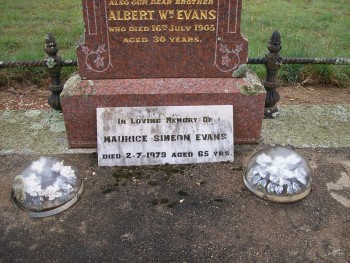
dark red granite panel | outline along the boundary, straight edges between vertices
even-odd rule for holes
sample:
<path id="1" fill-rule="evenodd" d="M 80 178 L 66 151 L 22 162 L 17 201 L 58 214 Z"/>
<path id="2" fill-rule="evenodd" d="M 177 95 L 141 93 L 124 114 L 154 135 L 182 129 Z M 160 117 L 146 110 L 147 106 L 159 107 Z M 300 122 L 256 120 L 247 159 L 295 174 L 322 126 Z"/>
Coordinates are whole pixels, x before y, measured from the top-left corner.
<path id="1" fill-rule="evenodd" d="M 234 109 L 234 135 L 236 144 L 251 143 L 255 143 L 259 140 L 265 101 L 265 92 L 249 96 L 241 94 L 239 86 L 247 85 L 244 78 L 236 79 L 145 79 L 123 80 L 105 80 L 83 81 L 75 85 L 65 86 L 61 99 L 68 140 L 70 147 L 74 148 L 87 147 L 96 147 L 96 108 L 101 107 L 134 107 L 157 106 L 179 106 L 202 105 L 233 105 Z"/>
<path id="2" fill-rule="evenodd" d="M 82 0 L 85 29 L 85 42 L 78 47 L 79 74 L 83 79 L 148 78 L 228 78 L 239 65 L 247 62 L 248 42 L 240 33 L 240 27 L 242 0 L 97 0 Z"/>

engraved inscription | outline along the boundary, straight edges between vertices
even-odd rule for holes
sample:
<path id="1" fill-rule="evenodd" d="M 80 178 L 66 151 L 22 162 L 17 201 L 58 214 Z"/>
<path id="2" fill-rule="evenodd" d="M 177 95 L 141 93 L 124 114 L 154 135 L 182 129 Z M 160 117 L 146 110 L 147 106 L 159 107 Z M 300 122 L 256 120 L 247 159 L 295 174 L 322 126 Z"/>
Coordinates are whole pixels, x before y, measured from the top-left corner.
<path id="1" fill-rule="evenodd" d="M 78 53 L 79 72 L 83 78 L 87 76 L 87 72 L 95 72 L 92 78 L 116 78 L 191 77 L 230 77 L 230 73 L 247 60 L 247 42 L 240 33 L 241 0 L 99 0 L 83 0 L 84 6 L 85 37 L 86 43 L 79 46 Z M 189 68 L 183 67 L 184 59 L 188 62 Z M 189 65 L 194 63 L 198 66 Z"/>
<path id="2" fill-rule="evenodd" d="M 232 106 L 224 105 L 219 106 L 188 106 L 166 107 L 146 107 L 124 108 L 101 108 L 97 109 L 98 154 L 99 164 L 103 166 L 124 165 L 145 165 L 171 163 L 187 163 L 208 162 L 233 161 L 234 157 L 233 144 L 233 110 Z"/>

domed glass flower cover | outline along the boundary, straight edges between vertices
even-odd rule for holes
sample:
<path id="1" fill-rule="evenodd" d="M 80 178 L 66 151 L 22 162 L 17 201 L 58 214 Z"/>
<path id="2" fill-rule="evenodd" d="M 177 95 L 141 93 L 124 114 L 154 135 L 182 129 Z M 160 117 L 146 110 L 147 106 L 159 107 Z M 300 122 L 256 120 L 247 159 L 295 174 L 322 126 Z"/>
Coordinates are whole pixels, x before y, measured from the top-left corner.
<path id="1" fill-rule="evenodd" d="M 244 180 L 245 185 L 255 194 L 261 198 L 271 201 L 278 202 L 295 202 L 300 200 L 307 196 L 311 188 L 311 169 L 307 160 L 297 152 L 286 147 L 274 146 L 258 151 L 250 160 L 247 165 Z"/>
<path id="2" fill-rule="evenodd" d="M 30 217 L 43 217 L 56 214 L 65 210 L 74 204 L 79 198 L 83 190 L 83 182 L 76 168 L 63 159 L 50 157 L 40 157 L 38 160 L 34 161 L 23 169 L 20 175 L 17 175 L 14 180 L 12 192 L 13 199 L 20 207 L 29 212 Z"/>

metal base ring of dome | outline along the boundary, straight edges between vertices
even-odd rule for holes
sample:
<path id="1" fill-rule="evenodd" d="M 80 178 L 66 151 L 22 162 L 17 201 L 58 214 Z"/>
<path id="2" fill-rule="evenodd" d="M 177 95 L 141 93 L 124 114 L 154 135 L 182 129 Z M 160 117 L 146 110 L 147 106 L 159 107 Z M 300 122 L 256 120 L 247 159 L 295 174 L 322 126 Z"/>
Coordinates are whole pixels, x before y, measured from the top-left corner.
<path id="1" fill-rule="evenodd" d="M 70 200 L 62 205 L 56 208 L 50 210 L 39 212 L 37 212 L 31 211 L 25 208 L 18 202 L 16 198 L 13 189 L 11 192 L 11 198 L 14 204 L 25 211 L 28 212 L 29 216 L 33 218 L 41 218 L 50 216 L 55 215 L 66 210 L 75 204 L 80 198 L 83 192 L 84 184 L 83 186 L 83 182 L 81 179 L 81 186 L 79 190 L 75 196 Z"/>
<path id="2" fill-rule="evenodd" d="M 265 200 L 278 203 L 293 203 L 301 200 L 307 196 L 310 193 L 311 187 L 308 188 L 304 191 L 298 194 L 294 195 L 286 196 L 282 196 L 270 195 L 259 191 L 250 185 L 246 179 L 244 175 L 243 178 L 243 179 L 246 186 L 250 191 L 260 198 L 264 200 Z"/>

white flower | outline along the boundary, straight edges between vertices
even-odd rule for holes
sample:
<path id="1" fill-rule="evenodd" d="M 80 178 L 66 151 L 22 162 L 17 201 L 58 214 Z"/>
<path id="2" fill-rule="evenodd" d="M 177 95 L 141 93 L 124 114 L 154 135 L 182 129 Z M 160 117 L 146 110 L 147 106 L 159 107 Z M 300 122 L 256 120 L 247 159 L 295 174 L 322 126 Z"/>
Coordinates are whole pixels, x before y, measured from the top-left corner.
<path id="1" fill-rule="evenodd" d="M 265 166 L 270 163 L 271 163 L 272 160 L 270 156 L 269 156 L 264 153 L 263 153 L 257 157 L 256 161 L 259 165 L 264 166 Z"/>
<path id="2" fill-rule="evenodd" d="M 45 189 L 44 190 L 42 195 L 48 197 L 48 198 L 50 201 L 62 196 L 62 192 L 60 192 L 59 182 L 57 181 L 56 181 L 51 185 L 49 186 Z"/>
<path id="3" fill-rule="evenodd" d="M 290 179 L 294 178 L 294 173 L 288 169 L 283 169 L 281 172 L 281 173 L 280 177 L 286 179 Z"/>
<path id="4" fill-rule="evenodd" d="M 36 174 L 32 173 L 28 177 L 24 178 L 25 188 L 26 193 L 27 193 L 32 196 L 38 196 L 38 192 L 41 191 L 41 184 L 40 179 Z"/>
<path id="5" fill-rule="evenodd" d="M 280 186 L 288 185 L 289 182 L 286 180 L 282 178 L 280 178 L 279 183 Z"/>
<path id="6" fill-rule="evenodd" d="M 67 179 L 71 179 L 75 178 L 75 171 L 70 167 L 72 166 L 63 166 L 60 172 L 60 176 L 61 175 L 67 178 Z"/>
<path id="7" fill-rule="evenodd" d="M 286 168 L 288 164 L 286 161 L 286 158 L 280 156 L 276 156 L 273 162 L 274 165 L 278 168 L 282 170 L 282 169 L 286 169 Z"/>
<path id="8" fill-rule="evenodd" d="M 298 168 L 294 170 L 294 175 L 296 179 L 304 185 L 308 184 L 307 183 L 307 174 L 305 170 L 301 167 L 298 167 Z"/>
<path id="9" fill-rule="evenodd" d="M 263 167 L 259 166 L 255 168 L 254 168 L 252 172 L 252 174 L 253 176 L 258 175 L 262 177 L 262 178 L 266 178 L 267 174 L 266 167 Z"/>
<path id="10" fill-rule="evenodd" d="M 278 167 L 277 167 L 273 165 L 268 167 L 267 166 L 266 171 L 270 174 L 276 175 L 278 172 L 279 171 Z"/>
<path id="11" fill-rule="evenodd" d="M 259 175 L 259 168 L 254 169 L 252 170 L 252 174 L 253 176 L 258 175 Z"/>
<path id="12" fill-rule="evenodd" d="M 271 174 L 269 178 L 270 181 L 276 183 L 278 181 L 278 177 L 274 174 Z"/>
<path id="13" fill-rule="evenodd" d="M 35 161 L 31 164 L 31 169 L 39 174 L 42 173 L 43 169 L 43 168 L 45 165 L 45 158 L 41 157 L 39 160 Z"/>
<path id="14" fill-rule="evenodd" d="M 74 189 L 73 189 L 72 185 L 68 184 L 67 183 L 66 189 L 67 193 L 69 193 L 73 192 Z"/>
<path id="15" fill-rule="evenodd" d="M 55 172 L 60 172 L 64 166 L 63 163 L 65 161 L 60 161 L 62 162 L 57 162 L 52 166 L 51 170 Z"/>
<path id="16" fill-rule="evenodd" d="M 301 160 L 296 154 L 292 154 L 290 155 L 286 158 L 286 162 L 291 164 L 296 165 L 300 163 L 301 161 Z"/>
<path id="17" fill-rule="evenodd" d="M 274 193 L 278 195 L 282 194 L 284 191 L 284 186 L 286 186 L 286 193 L 289 194 L 297 193 L 301 191 L 301 185 L 307 185 L 307 172 L 302 166 L 302 160 L 297 154 L 292 154 L 286 157 L 280 156 L 275 156 L 273 159 L 269 156 L 263 153 L 258 156 L 256 160 L 256 167 L 253 168 L 250 176 L 250 180 L 251 184 L 257 187 L 264 187 L 268 193 L 272 194 Z"/>

